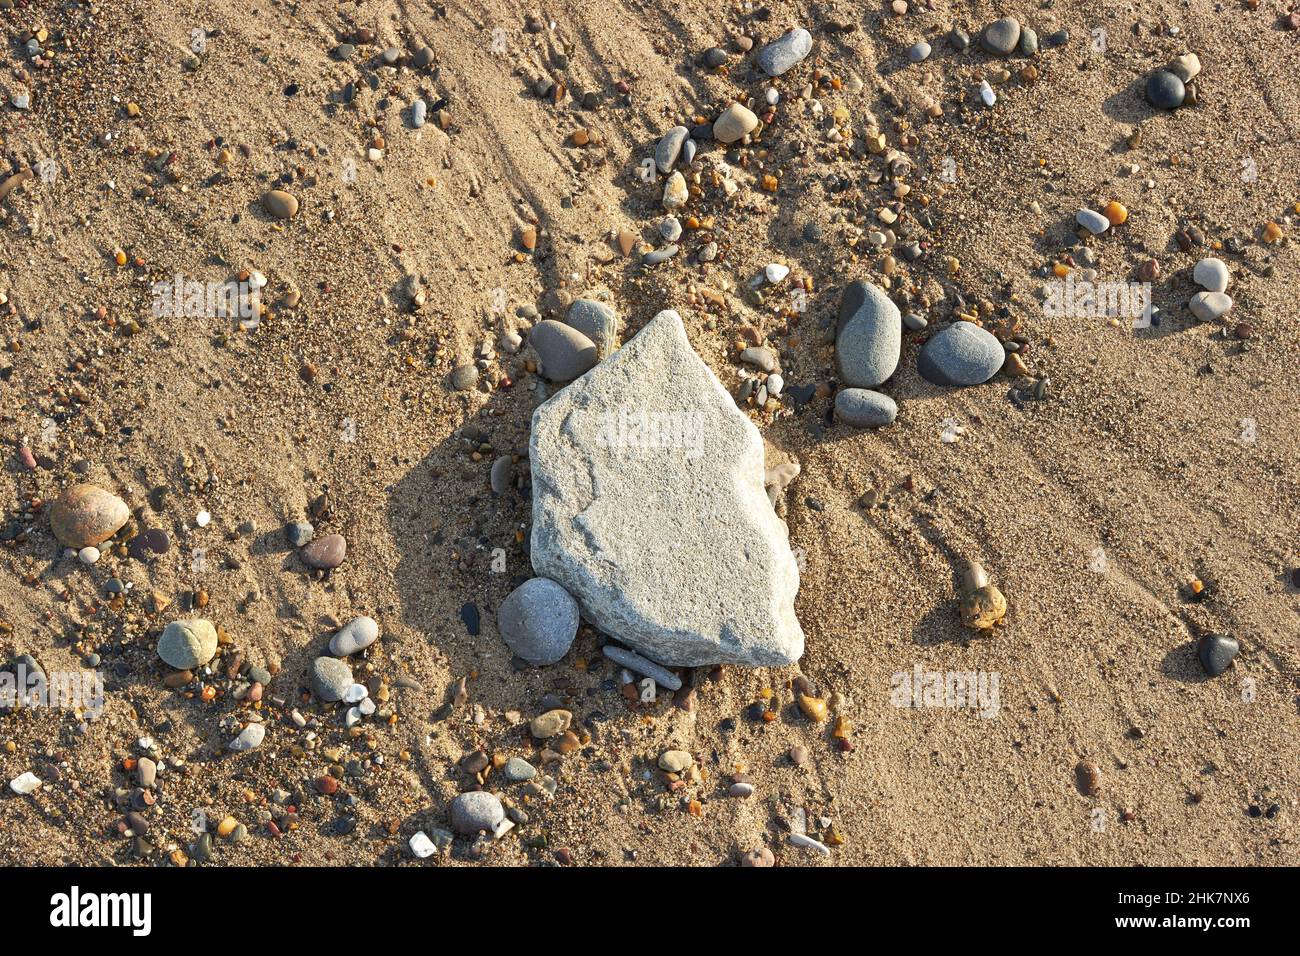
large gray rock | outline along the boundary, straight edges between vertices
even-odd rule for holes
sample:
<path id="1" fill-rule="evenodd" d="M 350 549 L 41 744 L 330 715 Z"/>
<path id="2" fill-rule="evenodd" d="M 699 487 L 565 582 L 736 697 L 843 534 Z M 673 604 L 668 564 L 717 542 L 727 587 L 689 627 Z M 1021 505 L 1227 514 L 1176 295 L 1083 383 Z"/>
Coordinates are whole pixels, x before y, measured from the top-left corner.
<path id="1" fill-rule="evenodd" d="M 917 368 L 922 377 L 934 384 L 949 386 L 967 386 L 981 384 L 991 379 L 999 371 L 1006 360 L 1005 349 L 996 337 L 984 329 L 970 322 L 958 321 L 938 333 L 924 345 L 918 357 Z"/>
<path id="2" fill-rule="evenodd" d="M 902 339 L 902 319 L 899 309 L 880 288 L 864 281 L 855 281 L 847 286 L 843 294 L 836 329 L 836 360 L 843 383 L 856 388 L 876 388 L 892 376 L 899 362 Z"/>
<path id="3" fill-rule="evenodd" d="M 764 490 L 764 453 L 761 435 L 689 344 L 680 315 L 665 310 L 609 359 L 535 410 L 530 449 L 533 487 L 532 564 L 537 574 L 558 582 L 579 601 L 583 615 L 598 628 L 660 663 L 675 666 L 697 666 L 721 663 L 776 667 L 799 659 L 805 641 L 793 608 L 799 574 L 785 528 L 775 515 Z"/>
<path id="4" fill-rule="evenodd" d="M 555 663 L 564 657 L 575 639 L 579 623 L 579 605 L 564 588 L 549 579 L 539 577 L 527 580 L 508 595 L 498 610 L 498 628 L 503 639 L 515 654 L 530 664 L 547 665 Z"/>

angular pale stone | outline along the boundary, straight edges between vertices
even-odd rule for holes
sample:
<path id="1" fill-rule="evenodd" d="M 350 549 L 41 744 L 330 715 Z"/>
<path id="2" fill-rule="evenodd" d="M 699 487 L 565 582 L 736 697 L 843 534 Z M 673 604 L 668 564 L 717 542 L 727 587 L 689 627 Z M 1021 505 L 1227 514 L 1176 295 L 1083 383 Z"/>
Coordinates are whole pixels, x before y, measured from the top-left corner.
<path id="1" fill-rule="evenodd" d="M 780 667 L 802 655 L 804 638 L 793 608 L 799 574 L 785 528 L 774 513 L 764 489 L 763 441 L 758 431 L 691 347 L 679 314 L 665 310 L 607 361 L 536 409 L 530 446 L 533 487 L 532 561 L 536 573 L 556 581 L 578 600 L 586 620 L 660 664 L 690 666 L 727 663 Z"/>
<path id="2" fill-rule="evenodd" d="M 1193 272 L 1193 280 L 1204 289 L 1208 291 L 1221 293 L 1226 292 L 1229 283 L 1230 275 L 1227 265 L 1221 260 L 1213 257 L 1201 259 L 1195 266 Z"/>
<path id="3" fill-rule="evenodd" d="M 1202 291 L 1194 295 L 1189 302 L 1189 309 L 1199 320 L 1207 322 L 1216 320 L 1232 309 L 1233 299 L 1225 293 L 1213 291 Z"/>

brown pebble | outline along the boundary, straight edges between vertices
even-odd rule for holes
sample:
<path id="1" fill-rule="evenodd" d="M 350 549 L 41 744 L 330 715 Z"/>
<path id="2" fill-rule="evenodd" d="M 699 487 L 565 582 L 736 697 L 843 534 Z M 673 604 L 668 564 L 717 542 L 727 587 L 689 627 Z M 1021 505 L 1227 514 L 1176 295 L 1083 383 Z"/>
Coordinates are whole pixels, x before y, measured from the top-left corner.
<path id="1" fill-rule="evenodd" d="M 807 762 L 808 756 L 808 750 L 802 745 L 793 745 L 789 752 L 789 757 L 792 763 L 797 766 L 802 766 Z"/>
<path id="2" fill-rule="evenodd" d="M 336 568 L 343 562 L 347 551 L 346 541 L 342 535 L 335 533 L 313 540 L 301 548 L 299 553 L 304 563 L 315 569 L 328 570 Z"/>
<path id="3" fill-rule="evenodd" d="M 1243 341 L 1253 338 L 1254 334 L 1253 327 L 1248 323 L 1242 322 L 1235 327 L 1234 334 L 1237 339 Z"/>
<path id="4" fill-rule="evenodd" d="M 1089 761 L 1081 761 L 1076 768 L 1077 785 L 1081 793 L 1088 796 L 1095 796 L 1100 793 L 1101 785 L 1100 771 L 1096 765 Z"/>

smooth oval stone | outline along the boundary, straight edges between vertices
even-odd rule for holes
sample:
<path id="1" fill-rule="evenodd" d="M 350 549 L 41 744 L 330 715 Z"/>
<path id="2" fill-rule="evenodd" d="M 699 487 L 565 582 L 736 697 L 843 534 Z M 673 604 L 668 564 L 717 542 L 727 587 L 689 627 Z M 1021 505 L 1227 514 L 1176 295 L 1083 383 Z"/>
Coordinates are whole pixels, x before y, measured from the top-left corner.
<path id="1" fill-rule="evenodd" d="M 859 388 L 874 388 L 890 378 L 896 371 L 901 352 L 902 332 L 902 318 L 898 308 L 880 288 L 864 281 L 855 281 L 846 287 L 842 297 L 836 329 L 836 361 L 841 376 L 847 385 Z"/>
<path id="2" fill-rule="evenodd" d="M 1160 70 L 1152 73 L 1148 80 L 1145 91 L 1146 98 L 1151 105 L 1159 109 L 1172 110 L 1182 105 L 1186 96 L 1186 89 L 1182 80 L 1175 74 L 1167 70 Z"/>
<path id="3" fill-rule="evenodd" d="M 566 317 L 566 324 L 575 329 L 596 345 L 600 359 L 606 358 L 613 352 L 617 344 L 618 330 L 618 317 L 614 310 L 604 303 L 589 299 L 577 299 L 571 304 Z"/>
<path id="4" fill-rule="evenodd" d="M 1076 222 L 1094 235 L 1099 235 L 1107 230 L 1110 226 L 1110 222 L 1104 215 L 1089 209 L 1081 209 L 1076 214 Z"/>
<path id="5" fill-rule="evenodd" d="M 596 345 L 585 335 L 573 327 L 554 320 L 547 319 L 538 323 L 530 333 L 529 341 L 538 355 L 541 374 L 551 381 L 566 382 L 573 380 L 597 365 L 599 361 L 599 351 Z"/>
<path id="6" fill-rule="evenodd" d="M 336 702 L 342 700 L 349 687 L 354 683 L 352 673 L 349 666 L 339 658 L 322 656 L 313 660 L 309 672 L 309 681 L 313 691 L 323 702 Z"/>
<path id="7" fill-rule="evenodd" d="M 728 58 L 727 52 L 723 49 L 719 47 L 711 47 L 701 56 L 701 63 L 708 69 L 716 69 L 726 63 Z"/>
<path id="8" fill-rule="evenodd" d="M 989 380 L 1000 370 L 1006 359 L 1005 350 L 996 337 L 982 328 L 966 321 L 959 321 L 935 334 L 923 347 L 918 357 L 917 368 L 922 377 L 931 383 L 947 386 L 965 386 L 981 384 Z"/>
<path id="9" fill-rule="evenodd" d="M 494 832 L 505 818 L 505 810 L 500 800 L 494 795 L 481 790 L 459 794 L 451 803 L 451 825 L 456 832 L 465 835 L 474 835 L 481 831 Z"/>
<path id="10" fill-rule="evenodd" d="M 1189 303 L 1189 308 L 1195 317 L 1202 321 L 1213 321 L 1221 317 L 1231 310 L 1233 303 L 1232 298 L 1223 292 L 1203 291 L 1194 295 Z"/>
<path id="11" fill-rule="evenodd" d="M 956 27 L 949 31 L 946 37 L 949 44 L 956 50 L 960 52 L 966 50 L 969 46 L 970 40 L 969 35 L 962 29 Z"/>
<path id="12" fill-rule="evenodd" d="M 280 190 L 271 190 L 265 194 L 263 202 L 264 206 L 269 213 L 277 218 L 284 219 L 289 219 L 295 216 L 299 208 L 299 201 L 290 193 Z"/>
<path id="13" fill-rule="evenodd" d="M 478 380 L 479 374 L 477 366 L 472 363 L 464 363 L 451 370 L 450 381 L 453 388 L 458 391 L 464 391 L 474 387 Z"/>
<path id="14" fill-rule="evenodd" d="M 379 624 L 370 616 L 361 616 L 351 620 L 335 633 L 330 642 L 330 652 L 338 657 L 345 657 L 359 652 L 374 643 L 379 637 Z"/>
<path id="15" fill-rule="evenodd" d="M 757 56 L 757 64 L 771 77 L 780 76 L 796 66 L 810 53 L 812 46 L 812 35 L 804 28 L 794 28 L 764 47 Z"/>
<path id="16" fill-rule="evenodd" d="M 506 780 L 513 783 L 526 781 L 533 778 L 536 774 L 536 769 L 527 761 L 518 757 L 512 757 L 505 764 L 502 771 Z"/>
<path id="17" fill-rule="evenodd" d="M 102 543 L 118 531 L 130 517 L 130 510 L 122 499 L 93 484 L 85 483 L 68 487 L 51 506 L 51 528 L 56 538 L 64 545 L 77 550 Z"/>
<path id="18" fill-rule="evenodd" d="M 1198 656 L 1206 672 L 1212 677 L 1217 677 L 1227 670 L 1239 652 L 1239 644 L 1235 639 L 1223 634 L 1211 634 L 1203 637 L 1198 643 Z"/>
<path id="19" fill-rule="evenodd" d="M 498 457 L 491 467 L 489 475 L 490 486 L 493 492 L 504 495 L 513 489 L 513 461 L 512 456 L 507 454 Z"/>
<path id="20" fill-rule="evenodd" d="M 678 161 L 684 144 L 689 136 L 689 130 L 684 126 L 679 125 L 671 128 L 660 140 L 656 147 L 655 156 L 656 166 L 660 172 L 666 174 L 671 171 Z"/>
<path id="21" fill-rule="evenodd" d="M 758 124 L 758 118 L 751 110 L 739 103 L 733 103 L 718 116 L 713 125 L 713 137 L 724 144 L 730 144 L 739 140 L 754 130 Z"/>
<path id="22" fill-rule="evenodd" d="M 300 549 L 298 553 L 305 564 L 314 569 L 328 570 L 336 568 L 343 562 L 347 551 L 346 539 L 340 534 L 334 533 L 313 540 Z"/>
<path id="23" fill-rule="evenodd" d="M 878 428 L 892 424 L 896 417 L 898 409 L 893 399 L 879 392 L 858 388 L 845 388 L 837 394 L 835 404 L 835 415 L 838 420 L 855 427 L 864 428 Z"/>
<path id="24" fill-rule="evenodd" d="M 1039 46 L 1039 42 L 1037 32 L 1027 26 L 1022 29 L 1018 45 L 1020 53 L 1025 56 L 1033 56 L 1038 52 Z"/>
<path id="25" fill-rule="evenodd" d="M 1195 266 L 1193 272 L 1193 280 L 1204 289 L 1211 292 L 1225 292 L 1229 282 L 1229 270 L 1225 263 L 1217 258 L 1210 257 L 1200 260 Z"/>
<path id="26" fill-rule="evenodd" d="M 256 748 L 261 745 L 265 737 L 265 726 L 260 723 L 250 723 L 228 744 L 229 750 L 237 752 L 245 752 Z"/>
<path id="27" fill-rule="evenodd" d="M 920 40 L 911 47 L 908 52 L 909 59 L 914 63 L 919 63 L 924 61 L 931 55 L 932 49 L 930 44 L 924 40 Z"/>
<path id="28" fill-rule="evenodd" d="M 412 126 L 417 129 L 421 128 L 425 125 L 427 118 L 427 104 L 425 100 L 418 99 L 413 102 L 411 110 L 411 116 Z"/>
<path id="29" fill-rule="evenodd" d="M 504 641 L 520 658 L 533 665 L 549 665 L 561 660 L 575 639 L 579 622 L 579 604 L 562 586 L 546 578 L 536 577 L 524 582 L 507 596 L 498 610 L 498 628 Z"/>
<path id="30" fill-rule="evenodd" d="M 207 664 L 215 656 L 218 645 L 218 634 L 211 622 L 203 618 L 171 622 L 161 633 L 157 646 L 157 653 L 164 662 L 178 670 L 187 670 Z"/>
<path id="31" fill-rule="evenodd" d="M 160 529 L 150 529 L 130 539 L 127 545 L 128 553 L 136 560 L 145 561 L 150 554 L 159 555 L 166 554 L 170 548 L 170 539 L 166 532 Z"/>
<path id="32" fill-rule="evenodd" d="M 980 35 L 980 45 L 988 52 L 1004 56 L 1008 55 L 1016 48 L 1021 36 L 1021 26 L 1015 18 L 1009 17 L 1004 17 L 987 25 Z"/>

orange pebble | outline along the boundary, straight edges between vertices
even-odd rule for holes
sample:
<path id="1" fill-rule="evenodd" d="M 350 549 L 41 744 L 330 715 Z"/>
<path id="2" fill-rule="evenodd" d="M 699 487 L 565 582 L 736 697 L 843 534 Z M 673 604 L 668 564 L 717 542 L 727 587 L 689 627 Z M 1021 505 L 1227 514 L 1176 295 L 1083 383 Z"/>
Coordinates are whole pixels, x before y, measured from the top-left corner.
<path id="1" fill-rule="evenodd" d="M 1125 206 L 1117 201 L 1112 200 L 1103 208 L 1103 213 L 1112 226 L 1117 226 L 1123 224 L 1128 219 L 1128 212 Z"/>

